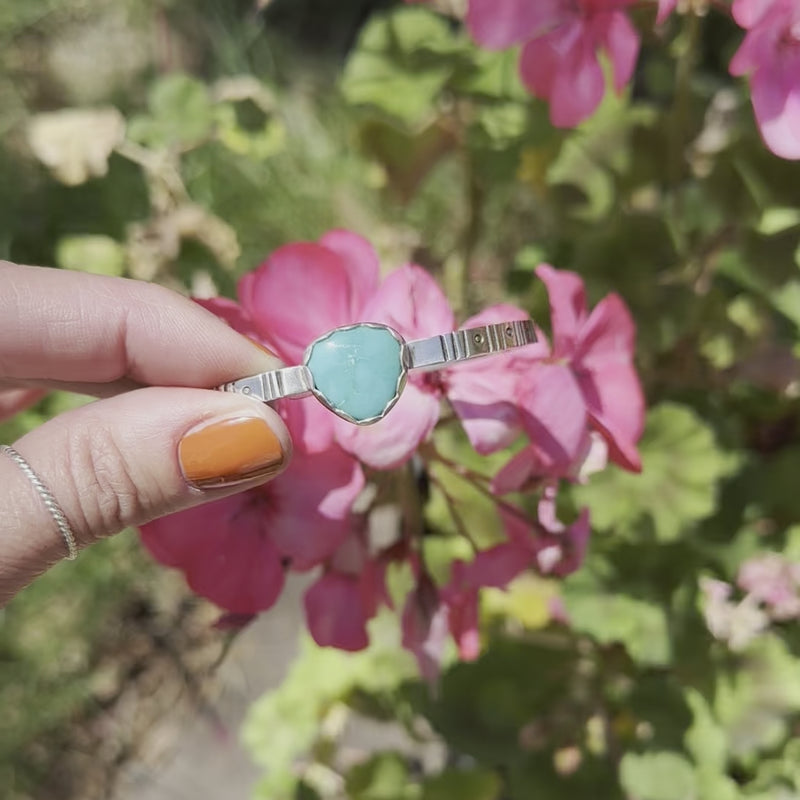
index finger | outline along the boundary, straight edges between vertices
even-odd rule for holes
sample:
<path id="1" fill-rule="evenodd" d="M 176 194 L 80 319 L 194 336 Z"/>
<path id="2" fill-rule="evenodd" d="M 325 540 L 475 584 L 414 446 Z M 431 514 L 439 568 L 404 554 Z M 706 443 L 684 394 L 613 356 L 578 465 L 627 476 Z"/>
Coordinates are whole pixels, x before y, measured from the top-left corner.
<path id="1" fill-rule="evenodd" d="M 277 368 L 280 363 L 211 313 L 185 297 L 157 285 L 55 269 L 24 266 L 0 261 L 0 380 L 27 382 L 111 383 L 128 379 L 139 384 L 209 388 L 242 376 Z"/>

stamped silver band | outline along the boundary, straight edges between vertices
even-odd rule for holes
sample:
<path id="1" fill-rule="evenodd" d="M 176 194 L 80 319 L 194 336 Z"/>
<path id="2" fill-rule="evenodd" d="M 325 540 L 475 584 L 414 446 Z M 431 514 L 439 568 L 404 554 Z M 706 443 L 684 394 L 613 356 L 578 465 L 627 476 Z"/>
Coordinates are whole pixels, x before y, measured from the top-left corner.
<path id="1" fill-rule="evenodd" d="M 54 521 L 64 541 L 67 551 L 66 559 L 71 560 L 77 559 L 78 549 L 75 536 L 63 512 L 51 493 L 25 459 L 13 448 L 7 445 L 1 445 L 0 453 L 7 455 L 20 469 L 35 489 Z"/>
<path id="2" fill-rule="evenodd" d="M 533 322 L 529 319 L 488 325 L 475 328 L 464 329 L 441 335 L 405 343 L 405 360 L 408 369 L 425 371 L 434 370 L 459 362 L 503 352 L 507 350 L 536 342 L 537 338 Z"/>
<path id="3" fill-rule="evenodd" d="M 534 323 L 529 319 L 487 325 L 448 333 L 403 343 L 402 352 L 403 364 L 406 370 L 430 371 L 447 367 L 453 364 L 504 352 L 511 349 L 535 343 L 537 339 Z M 304 364 L 254 375 L 227 383 L 217 388 L 222 391 L 240 393 L 265 402 L 294 397 L 303 397 L 313 393 L 314 381 L 310 369 Z"/>

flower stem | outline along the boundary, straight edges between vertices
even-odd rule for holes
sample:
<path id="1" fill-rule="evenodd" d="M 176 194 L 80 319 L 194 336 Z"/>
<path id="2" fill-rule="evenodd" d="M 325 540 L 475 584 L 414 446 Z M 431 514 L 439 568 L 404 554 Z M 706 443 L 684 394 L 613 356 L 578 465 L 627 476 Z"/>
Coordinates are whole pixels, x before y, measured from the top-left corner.
<path id="1" fill-rule="evenodd" d="M 475 553 L 480 551 L 479 547 L 472 536 L 468 531 L 462 516 L 457 509 L 455 500 L 449 493 L 443 483 L 434 475 L 430 475 L 431 482 L 441 493 L 447 506 L 449 513 L 459 535 L 463 536 L 473 549 Z"/>
<path id="2" fill-rule="evenodd" d="M 678 40 L 679 53 L 677 58 L 675 92 L 669 129 L 670 133 L 669 147 L 670 181 L 674 190 L 674 216 L 677 221 L 681 214 L 682 197 L 679 188 L 683 181 L 686 160 L 685 154 L 689 133 L 691 89 L 691 79 L 695 63 L 702 27 L 702 17 L 691 10 L 685 15 L 682 32 Z"/>

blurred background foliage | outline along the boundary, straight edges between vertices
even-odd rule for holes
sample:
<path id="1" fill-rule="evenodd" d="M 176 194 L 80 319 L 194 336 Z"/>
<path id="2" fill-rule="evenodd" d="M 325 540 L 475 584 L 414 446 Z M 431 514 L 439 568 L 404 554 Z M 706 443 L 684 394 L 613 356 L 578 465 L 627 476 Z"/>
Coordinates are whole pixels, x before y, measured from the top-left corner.
<path id="1" fill-rule="evenodd" d="M 236 279 L 283 242 L 315 238 L 333 226 L 350 227 L 375 243 L 387 268 L 413 259 L 438 275 L 462 315 L 509 295 L 546 325 L 546 298 L 532 271 L 541 260 L 581 273 L 592 301 L 613 290 L 625 297 L 639 326 L 638 360 L 650 407 L 640 477 L 608 469 L 566 500 L 591 507 L 594 534 L 585 567 L 560 585 L 531 575 L 483 598 L 484 654 L 473 664 L 450 663 L 436 691 L 420 683 L 397 641 L 396 621 L 378 617 L 370 650 L 351 656 L 306 645 L 283 686 L 254 706 L 244 730 L 244 743 L 265 772 L 260 797 L 446 800 L 618 798 L 663 800 L 800 797 L 800 638 L 793 623 L 774 625 L 738 652 L 713 638 L 704 621 L 701 577 L 734 582 L 741 562 L 764 551 L 800 559 L 800 430 L 798 426 L 800 311 L 800 165 L 779 160 L 766 151 L 755 128 L 745 86 L 729 77 L 726 66 L 742 35 L 728 16 L 694 4 L 656 31 L 650 6 L 635 10 L 645 42 L 632 92 L 607 98 L 595 117 L 572 132 L 552 129 L 545 106 L 522 91 L 513 54 L 478 51 L 455 21 L 425 8 L 387 2 L 303 0 L 0 0 L 0 258 L 151 280 L 197 295 L 233 294 Z M 76 564 L 55 569 L 9 605 L 0 618 L 0 782 L 3 798 L 112 796 L 113 766 L 136 754 L 123 735 L 91 755 L 109 765 L 106 782 L 85 787 L 86 754 L 108 735 L 92 722 L 140 676 L 176 672 L 186 682 L 186 653 L 196 672 L 206 672 L 226 637 L 210 627 L 214 615 L 172 577 L 148 565 L 130 531 L 85 553 Z M 413 743 L 440 745 L 433 763 L 397 750 L 345 758 L 338 744 L 344 718 L 355 715 L 399 724 Z M 434 486 L 426 514 L 431 536 L 429 561 L 443 576 L 456 553 L 448 507 Z M 491 509 L 467 484 L 439 475 L 487 545 L 498 535 Z M 58 394 L 0 429 L 7 442 L 77 400 Z M 451 435 L 436 445 L 480 472 L 496 468 Z M 389 576 L 400 598 L 409 576 Z M 146 683 L 134 706 L 158 693 Z"/>

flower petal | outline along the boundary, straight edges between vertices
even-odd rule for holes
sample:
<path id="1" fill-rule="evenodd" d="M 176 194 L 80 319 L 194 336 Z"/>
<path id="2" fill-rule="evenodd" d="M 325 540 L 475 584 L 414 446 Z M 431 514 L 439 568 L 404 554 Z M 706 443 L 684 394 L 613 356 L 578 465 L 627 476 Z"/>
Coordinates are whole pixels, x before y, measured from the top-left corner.
<path id="1" fill-rule="evenodd" d="M 560 66 L 560 55 L 558 51 L 553 45 L 553 33 L 535 38 L 524 45 L 519 62 L 519 70 L 520 78 L 531 94 L 543 100 L 549 100 L 552 94 L 554 81 Z"/>
<path id="2" fill-rule="evenodd" d="M 526 40 L 535 34 L 538 28 L 555 26 L 563 17 L 566 4 L 560 0 L 484 0 L 470 0 L 467 11 L 466 22 L 468 29 L 477 43 L 489 49 L 503 49 Z"/>
<path id="3" fill-rule="evenodd" d="M 405 265 L 389 274 L 362 312 L 362 321 L 383 323 L 393 328 L 408 340 L 451 332 L 454 327 L 453 313 L 448 301 L 440 287 L 427 271 L 417 265 Z"/>
<path id="4" fill-rule="evenodd" d="M 603 43 L 610 58 L 613 72 L 613 84 L 616 91 L 620 92 L 630 81 L 633 75 L 639 52 L 640 43 L 639 36 L 626 13 L 618 10 L 605 13 L 600 13 L 593 16 L 591 27 L 595 38 Z"/>
<path id="5" fill-rule="evenodd" d="M 645 402 L 638 376 L 632 365 L 607 365 L 602 370 L 585 372 L 580 375 L 579 381 L 591 419 L 609 444 L 609 458 L 624 468 L 636 472 L 641 471 L 641 461 L 636 445 L 641 436 L 644 425 Z"/>
<path id="6" fill-rule="evenodd" d="M 531 441 L 531 445 L 544 470 L 550 475 L 568 475 L 576 459 L 581 453 L 585 438 L 587 419 L 585 402 L 577 381 L 571 370 L 566 365 L 538 363 L 532 366 L 521 380 L 518 389 L 518 401 L 522 410 L 522 423 Z"/>
<path id="7" fill-rule="evenodd" d="M 378 257 L 371 243 L 359 235 L 343 229 L 335 229 L 322 236 L 319 241 L 321 245 L 339 254 L 349 274 L 351 294 L 350 301 L 350 315 L 353 320 L 357 319 L 367 302 L 378 288 L 380 276 L 380 270 Z"/>
<path id="8" fill-rule="evenodd" d="M 334 432 L 336 424 L 339 418 L 312 396 L 304 398 L 293 398 L 280 402 L 280 413 L 287 425 L 295 448 L 307 453 L 318 453 L 329 449 L 334 441 Z"/>
<path id="9" fill-rule="evenodd" d="M 580 331 L 576 342 L 573 358 L 575 363 L 587 369 L 600 370 L 611 365 L 630 364 L 633 358 L 636 328 L 631 314 L 623 300 L 617 294 L 609 294 L 598 303 Z"/>
<path id="10" fill-rule="evenodd" d="M 357 651 L 366 648 L 369 642 L 366 628 L 367 616 L 364 609 L 358 579 L 335 572 L 328 572 L 321 576 L 307 591 L 304 597 L 307 625 L 313 639 L 318 645 L 335 647 L 347 651 Z"/>
<path id="11" fill-rule="evenodd" d="M 531 550 L 514 542 L 505 542 L 488 549 L 481 551 L 475 556 L 474 560 L 465 566 L 463 580 L 466 586 L 476 588 L 485 587 L 504 588 L 516 577 L 530 566 L 532 555 Z"/>
<path id="12" fill-rule="evenodd" d="M 402 645 L 416 656 L 422 678 L 430 683 L 438 678 L 448 632 L 448 611 L 430 577 L 424 574 L 419 577 L 417 585 L 408 595 L 402 615 Z"/>
<path id="13" fill-rule="evenodd" d="M 295 451 L 292 462 L 285 472 L 270 484 L 271 501 L 274 510 L 268 532 L 282 556 L 291 559 L 291 567 L 296 570 L 306 570 L 329 558 L 346 539 L 354 524 L 351 514 L 353 505 L 364 486 L 364 477 L 358 462 L 335 446 L 326 451 L 310 455 Z"/>
<path id="14" fill-rule="evenodd" d="M 529 446 L 514 455 L 497 473 L 491 481 L 491 491 L 496 494 L 501 495 L 524 490 L 531 480 L 547 474 L 535 449 Z"/>
<path id="15" fill-rule="evenodd" d="M 765 15 L 777 5 L 775 0 L 734 0 L 731 11 L 734 19 L 740 27 L 747 29 L 753 27 L 760 22 Z"/>
<path id="16" fill-rule="evenodd" d="M 584 28 L 566 53 L 563 54 L 560 67 L 556 74 L 550 97 L 550 120 L 555 127 L 564 128 L 574 127 L 592 115 L 600 104 L 605 92 L 605 81 L 594 44 L 588 30 Z"/>
<path id="17" fill-rule="evenodd" d="M 594 309 L 582 330 L 576 348 L 574 367 L 591 418 L 609 443 L 611 459 L 625 468 L 636 471 L 641 468 L 640 459 L 635 446 L 643 432 L 645 402 L 640 382 L 632 362 L 635 332 L 635 325 L 625 303 L 616 295 L 612 294 L 603 299 Z"/>
<path id="18" fill-rule="evenodd" d="M 784 63 L 765 66 L 757 70 L 752 80 L 752 98 L 754 110 L 761 134 L 768 148 L 779 157 L 792 160 L 800 160 L 800 42 L 795 47 L 796 53 L 790 58 L 786 58 Z"/>
<path id="19" fill-rule="evenodd" d="M 300 363 L 305 349 L 314 339 L 336 327 L 354 322 L 351 312 L 353 292 L 349 272 L 340 254 L 318 244 L 310 243 L 295 243 L 279 248 L 253 273 L 240 283 L 240 297 L 245 310 L 253 320 L 260 334 L 274 344 L 279 355 L 290 364 Z"/>
<path id="20" fill-rule="evenodd" d="M 534 362 L 547 356 L 549 349 L 546 342 L 538 342 L 533 345 L 499 355 L 460 364 L 448 370 L 445 376 L 446 394 L 476 451 L 484 455 L 508 447 L 522 431 L 518 408 L 515 404 L 516 386 L 521 376 Z M 518 307 L 508 304 L 498 304 L 467 320 L 462 327 L 469 328 L 528 318 L 528 314 Z"/>
<path id="21" fill-rule="evenodd" d="M 587 317 L 585 294 L 583 281 L 576 273 L 564 270 L 558 270 L 547 264 L 542 264 L 536 268 L 535 272 L 547 289 L 550 305 L 553 336 L 553 358 L 563 358 L 573 355 L 580 328 Z"/>
<path id="22" fill-rule="evenodd" d="M 263 489 L 256 489 L 156 520 L 141 527 L 141 539 L 155 559 L 166 565 L 181 569 L 193 591 L 209 599 L 221 607 L 237 614 L 249 614 L 264 610 L 272 606 L 281 592 L 284 582 L 284 573 L 278 552 L 267 533 L 269 517 L 263 513 Z"/>

